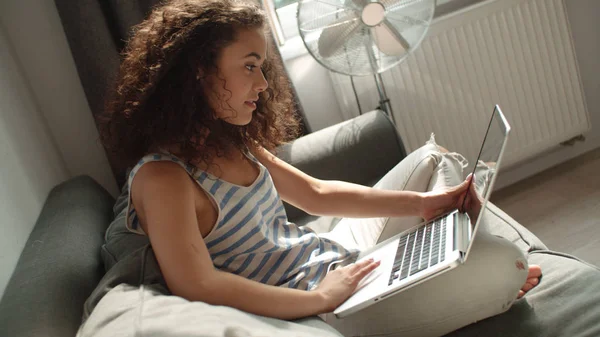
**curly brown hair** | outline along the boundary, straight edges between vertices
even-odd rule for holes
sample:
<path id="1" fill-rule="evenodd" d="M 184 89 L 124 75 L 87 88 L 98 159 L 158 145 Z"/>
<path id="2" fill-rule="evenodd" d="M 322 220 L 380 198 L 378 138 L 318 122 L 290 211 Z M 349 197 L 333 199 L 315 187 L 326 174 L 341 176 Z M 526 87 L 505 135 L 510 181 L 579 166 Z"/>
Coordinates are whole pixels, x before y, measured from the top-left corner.
<path id="1" fill-rule="evenodd" d="M 117 166 L 121 169 L 128 168 L 146 154 L 166 146 L 177 145 L 179 157 L 196 166 L 201 163 L 210 165 L 214 155 L 223 155 L 233 148 L 247 151 L 262 146 L 269 150 L 298 136 L 299 130 L 299 121 L 294 110 L 294 103 L 290 86 L 277 53 L 272 52 L 273 44 L 268 44 L 267 57 L 262 68 L 269 87 L 260 94 L 252 120 L 248 125 L 240 126 L 233 125 L 216 118 L 204 92 L 202 82 L 197 76 L 199 70 L 203 73 L 218 74 L 216 65 L 222 49 L 235 41 L 237 33 L 240 29 L 263 28 L 268 33 L 263 12 L 256 5 L 235 0 L 175 0 L 164 2 L 154 9 L 146 20 L 133 28 L 133 33 L 124 50 L 116 82 L 106 103 L 104 112 L 98 116 L 101 140 Z M 212 146 L 214 151 L 206 151 Z"/>

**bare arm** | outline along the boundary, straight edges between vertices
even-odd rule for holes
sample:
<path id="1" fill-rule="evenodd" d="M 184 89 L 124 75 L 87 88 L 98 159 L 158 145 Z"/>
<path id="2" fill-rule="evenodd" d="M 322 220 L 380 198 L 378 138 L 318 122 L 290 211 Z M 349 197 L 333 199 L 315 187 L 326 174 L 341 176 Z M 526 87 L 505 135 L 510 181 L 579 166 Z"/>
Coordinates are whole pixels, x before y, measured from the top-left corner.
<path id="1" fill-rule="evenodd" d="M 420 193 L 420 192 L 380 190 L 353 184 L 335 181 L 327 181 L 323 183 L 320 193 L 321 208 L 319 214 L 338 216 L 337 211 L 343 210 L 346 217 L 394 217 L 415 215 L 429 220 L 450 211 L 461 208 L 462 201 L 467 195 L 468 184 L 470 176 L 459 185 L 438 190 Z M 472 208 L 470 203 L 467 209 Z"/>
<path id="2" fill-rule="evenodd" d="M 344 217 L 396 217 L 422 214 L 424 194 L 410 191 L 402 191 L 382 190 L 351 183 L 339 181 L 327 181 L 314 178 L 286 163 L 262 148 L 255 155 L 268 169 L 273 179 L 277 189 L 283 200 L 313 215 L 320 215 Z"/>
<path id="3" fill-rule="evenodd" d="M 348 289 L 353 290 L 360 279 L 376 266 L 361 266 L 360 273 L 346 270 L 349 279 L 352 275 L 352 287 L 346 287 L 341 295 L 336 287 L 332 290 L 327 284 L 318 291 L 306 291 L 265 285 L 236 275 L 220 271 L 214 268 L 210 255 L 200 232 L 196 212 L 213 206 L 204 194 L 200 193 L 185 171 L 174 163 L 147 163 L 137 174 L 132 185 L 132 196 L 134 204 L 148 235 L 167 285 L 172 293 L 192 301 L 202 301 L 210 304 L 231 306 L 250 313 L 283 319 L 292 319 L 326 312 L 333 309 L 351 294 Z"/>
<path id="4" fill-rule="evenodd" d="M 319 204 L 315 205 L 314 211 L 318 215 L 361 218 L 376 217 L 386 217 L 419 216 L 422 202 L 422 194 L 417 192 L 407 191 L 380 190 L 360 185 L 339 181 L 322 181 L 320 188 L 317 192 Z"/>

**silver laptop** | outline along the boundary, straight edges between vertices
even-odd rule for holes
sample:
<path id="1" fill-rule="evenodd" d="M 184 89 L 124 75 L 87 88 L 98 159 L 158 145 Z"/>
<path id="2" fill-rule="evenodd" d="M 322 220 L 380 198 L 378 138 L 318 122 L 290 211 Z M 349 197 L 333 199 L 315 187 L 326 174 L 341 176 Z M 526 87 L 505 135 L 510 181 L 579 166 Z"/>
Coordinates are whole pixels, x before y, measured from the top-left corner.
<path id="1" fill-rule="evenodd" d="M 358 284 L 357 289 L 351 297 L 334 310 L 334 314 L 339 318 L 345 317 L 375 303 L 386 299 L 427 280 L 433 278 L 466 262 L 482 218 L 483 212 L 489 199 L 507 142 L 510 129 L 509 124 L 497 104 L 494 109 L 478 155 L 477 160 L 468 162 L 474 174 L 477 165 L 485 165 L 489 168 L 486 174 L 487 185 L 484 191 L 480 191 L 461 207 L 465 212 L 455 211 L 409 229 L 361 253 L 358 257 L 357 262 L 371 257 L 381 261 L 380 266 Z"/>

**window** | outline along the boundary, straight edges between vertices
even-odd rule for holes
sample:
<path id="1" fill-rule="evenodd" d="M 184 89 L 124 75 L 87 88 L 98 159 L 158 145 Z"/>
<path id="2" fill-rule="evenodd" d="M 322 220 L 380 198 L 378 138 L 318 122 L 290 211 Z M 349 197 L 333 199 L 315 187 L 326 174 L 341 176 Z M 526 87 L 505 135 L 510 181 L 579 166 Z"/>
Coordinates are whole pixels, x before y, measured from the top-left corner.
<path id="1" fill-rule="evenodd" d="M 294 37 L 299 35 L 297 21 L 297 14 L 298 2 L 294 0 L 275 0 L 276 6 L 276 10 L 277 16 L 281 24 L 281 25 L 285 39 L 290 39 Z M 282 5 L 278 8 L 277 6 L 278 1 Z"/>
<path id="2" fill-rule="evenodd" d="M 297 16 L 298 0 L 263 0 L 263 5 L 269 16 L 272 28 L 281 47 L 285 42 L 285 41 L 293 38 L 299 35 L 297 23 Z"/>

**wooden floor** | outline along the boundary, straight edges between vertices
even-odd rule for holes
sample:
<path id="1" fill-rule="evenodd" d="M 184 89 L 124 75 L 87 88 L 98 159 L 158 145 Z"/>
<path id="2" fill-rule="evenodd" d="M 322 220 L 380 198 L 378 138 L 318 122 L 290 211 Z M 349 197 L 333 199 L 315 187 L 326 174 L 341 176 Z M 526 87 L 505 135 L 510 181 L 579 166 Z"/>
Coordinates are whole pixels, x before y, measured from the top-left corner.
<path id="1" fill-rule="evenodd" d="M 600 267 L 600 149 L 597 149 L 543 172 L 535 176 L 495 192 L 492 196 L 492 201 L 516 220 L 530 230 L 544 242 L 549 249 L 571 254 Z"/>

